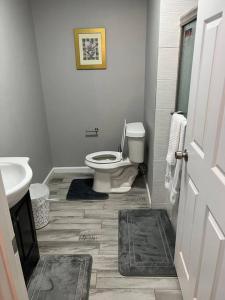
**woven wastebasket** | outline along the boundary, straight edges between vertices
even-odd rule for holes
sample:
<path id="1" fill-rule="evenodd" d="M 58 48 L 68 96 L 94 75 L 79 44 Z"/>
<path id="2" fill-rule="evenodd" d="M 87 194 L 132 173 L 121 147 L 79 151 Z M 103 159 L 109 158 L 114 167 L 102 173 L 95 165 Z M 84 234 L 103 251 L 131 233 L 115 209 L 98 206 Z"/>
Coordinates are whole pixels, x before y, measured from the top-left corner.
<path id="1" fill-rule="evenodd" d="M 35 224 L 35 228 L 38 229 L 42 228 L 48 224 L 49 220 L 49 203 L 50 202 L 46 201 L 49 197 L 49 189 L 46 184 L 34 183 L 36 184 L 31 184 L 30 189 L 30 194 L 34 219 Z"/>

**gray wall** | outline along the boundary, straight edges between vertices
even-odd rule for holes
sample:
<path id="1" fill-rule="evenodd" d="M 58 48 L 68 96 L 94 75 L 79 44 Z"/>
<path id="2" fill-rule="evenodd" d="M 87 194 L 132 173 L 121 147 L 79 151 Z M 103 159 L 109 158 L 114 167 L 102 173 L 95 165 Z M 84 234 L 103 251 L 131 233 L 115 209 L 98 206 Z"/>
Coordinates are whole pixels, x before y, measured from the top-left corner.
<path id="1" fill-rule="evenodd" d="M 31 159 L 31 163 L 34 173 L 34 180 L 42 180 L 51 167 L 50 152 L 42 92 L 39 67 L 34 36 L 32 19 L 30 8 L 26 0 L 1 0 L 0 37 L 0 63 L 1 67 L 0 76 L 0 156 L 29 156 Z"/>
<path id="2" fill-rule="evenodd" d="M 148 182 L 151 192 L 153 188 L 153 169 L 154 147 L 155 123 L 156 92 L 157 88 L 157 77 L 158 55 L 159 26 L 160 8 L 160 0 L 148 0 L 147 15 L 147 21 L 146 44 L 146 58 L 145 81 L 145 96 L 144 109 L 145 113 L 144 117 L 146 132 L 146 155 L 145 159 L 148 166 Z"/>
<path id="3" fill-rule="evenodd" d="M 144 116 L 145 47 L 146 29 L 146 0 L 60 0 L 31 0 L 35 27 L 38 50 L 42 80 L 52 152 L 54 166 L 75 166 L 84 165 L 85 154 L 101 150 L 116 150 L 120 141 L 124 117 L 131 121 L 142 121 Z M 72 29 L 80 27 L 105 27 L 107 43 L 107 69 L 99 71 L 79 71 L 75 69 L 74 46 Z M 100 134 L 98 138 L 85 138 L 85 128 L 100 127 Z"/>

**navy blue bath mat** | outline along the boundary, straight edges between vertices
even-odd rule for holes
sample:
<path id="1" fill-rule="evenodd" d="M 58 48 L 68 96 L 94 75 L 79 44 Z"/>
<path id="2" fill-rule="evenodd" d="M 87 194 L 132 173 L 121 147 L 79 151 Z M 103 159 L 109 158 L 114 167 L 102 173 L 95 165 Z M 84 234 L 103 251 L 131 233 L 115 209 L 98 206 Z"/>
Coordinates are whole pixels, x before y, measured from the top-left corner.
<path id="1" fill-rule="evenodd" d="M 119 211 L 119 272 L 125 276 L 165 276 L 167 277 L 176 276 L 176 272 L 173 261 L 174 257 L 175 241 L 175 234 L 167 214 L 166 210 L 139 209 L 134 210 L 123 210 Z"/>
<path id="2" fill-rule="evenodd" d="M 108 194 L 95 192 L 92 188 L 93 183 L 93 179 L 91 178 L 87 178 L 89 179 L 75 179 L 72 181 L 67 194 L 67 200 L 103 200 L 108 199 Z"/>
<path id="3" fill-rule="evenodd" d="M 45 256 L 41 257 L 33 274 L 28 284 L 28 294 L 30 300 L 71 300 L 69 299 L 78 300 L 88 300 L 90 283 L 91 272 L 92 264 L 92 257 L 89 255 L 53 255 L 49 256 Z"/>

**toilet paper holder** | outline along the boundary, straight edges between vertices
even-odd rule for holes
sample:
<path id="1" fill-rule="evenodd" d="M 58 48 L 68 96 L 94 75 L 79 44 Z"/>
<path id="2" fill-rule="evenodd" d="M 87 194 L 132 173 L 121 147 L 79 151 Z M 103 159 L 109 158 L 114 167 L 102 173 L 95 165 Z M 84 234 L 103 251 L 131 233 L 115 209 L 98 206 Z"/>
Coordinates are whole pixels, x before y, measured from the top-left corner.
<path id="1" fill-rule="evenodd" d="M 85 134 L 86 137 L 97 137 L 98 136 L 99 128 L 95 128 L 93 129 L 86 129 Z"/>

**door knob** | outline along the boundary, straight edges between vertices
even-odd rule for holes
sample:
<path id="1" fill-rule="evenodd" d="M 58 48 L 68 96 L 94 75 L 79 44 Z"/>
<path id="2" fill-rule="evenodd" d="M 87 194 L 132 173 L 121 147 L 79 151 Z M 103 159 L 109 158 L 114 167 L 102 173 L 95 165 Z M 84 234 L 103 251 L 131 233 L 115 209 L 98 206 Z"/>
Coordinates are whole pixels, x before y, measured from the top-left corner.
<path id="1" fill-rule="evenodd" d="M 178 159 L 184 159 L 187 163 L 188 159 L 188 153 L 186 149 L 183 151 L 176 151 L 175 154 L 175 158 Z"/>

